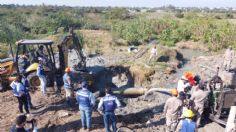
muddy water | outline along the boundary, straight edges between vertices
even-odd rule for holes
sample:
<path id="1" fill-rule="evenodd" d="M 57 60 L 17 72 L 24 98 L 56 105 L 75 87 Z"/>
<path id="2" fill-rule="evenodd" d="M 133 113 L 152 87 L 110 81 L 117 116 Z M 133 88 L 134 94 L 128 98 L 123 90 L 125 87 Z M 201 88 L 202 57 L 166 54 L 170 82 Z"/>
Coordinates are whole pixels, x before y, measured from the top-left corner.
<path id="1" fill-rule="evenodd" d="M 200 50 L 186 49 L 179 49 L 179 51 L 183 54 L 184 60 L 184 65 L 183 63 L 182 68 L 178 69 L 176 73 L 172 75 L 175 77 L 175 78 L 176 79 L 171 82 L 167 83 L 165 87 L 168 88 L 172 88 L 177 86 L 177 82 L 180 77 L 181 79 L 181 77 L 184 73 L 188 71 L 192 71 L 193 69 L 193 68 L 190 62 L 192 58 L 202 56 L 210 55 L 210 53 L 205 51 Z M 195 74 L 197 74 L 196 72 Z"/>

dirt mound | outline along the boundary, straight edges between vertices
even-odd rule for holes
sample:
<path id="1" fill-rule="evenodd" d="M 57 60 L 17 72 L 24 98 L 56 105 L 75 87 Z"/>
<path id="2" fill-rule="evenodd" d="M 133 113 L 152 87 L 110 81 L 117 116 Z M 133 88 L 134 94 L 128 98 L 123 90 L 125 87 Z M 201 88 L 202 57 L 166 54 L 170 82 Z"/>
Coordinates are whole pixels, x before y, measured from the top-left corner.
<path id="1" fill-rule="evenodd" d="M 148 82 L 148 81 L 150 82 L 151 81 L 150 78 L 151 75 L 155 74 L 155 70 L 146 68 L 139 66 L 131 66 L 129 70 L 132 75 L 133 79 L 134 77 L 135 85 L 138 86 L 145 86 Z"/>
<path id="2" fill-rule="evenodd" d="M 157 49 L 160 49 L 158 55 L 157 62 L 165 62 L 169 64 L 169 66 L 173 66 L 177 68 L 177 67 L 179 68 L 181 67 L 183 63 L 183 59 L 184 59 L 182 54 L 176 49 L 169 48 L 161 46 L 161 47 Z"/>
<path id="3" fill-rule="evenodd" d="M 209 50 L 203 43 L 191 41 L 183 41 L 176 43 L 176 47 L 183 49 L 189 49 L 198 50 L 209 51 Z"/>

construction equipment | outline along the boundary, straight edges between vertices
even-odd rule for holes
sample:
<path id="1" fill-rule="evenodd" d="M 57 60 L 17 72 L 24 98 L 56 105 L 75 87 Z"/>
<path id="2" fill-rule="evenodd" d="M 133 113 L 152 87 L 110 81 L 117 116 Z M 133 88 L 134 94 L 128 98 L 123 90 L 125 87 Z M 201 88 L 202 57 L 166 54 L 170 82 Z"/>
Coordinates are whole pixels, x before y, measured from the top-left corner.
<path id="1" fill-rule="evenodd" d="M 225 125 L 227 125 L 226 124 L 231 106 L 235 106 L 236 104 L 236 92 L 234 89 L 226 88 L 223 87 L 223 83 L 222 79 L 218 76 L 219 69 L 218 67 L 216 76 L 215 76 L 211 79 L 209 84 L 210 84 L 211 91 L 210 95 L 212 95 L 213 96 L 212 101 L 215 101 L 210 103 L 210 107 L 211 113 L 209 117 L 212 120 L 220 124 Z"/>
<path id="2" fill-rule="evenodd" d="M 11 76 L 11 75 L 15 74 L 16 70 L 15 64 L 13 60 L 14 59 L 9 58 L 4 59 L 0 60 L 0 91 L 4 90 L 4 88 L 6 88 L 9 84 L 9 82 L 13 81 L 15 78 Z"/>
<path id="3" fill-rule="evenodd" d="M 53 48 L 53 40 L 21 40 L 15 43 L 17 47 L 16 52 L 14 59 L 5 59 L 0 61 L 0 90 L 4 90 L 15 78 L 16 74 L 24 74 L 27 78 L 31 87 L 36 87 L 40 86 L 40 81 L 36 74 L 37 67 L 39 66 L 38 60 L 43 58 L 43 63 L 46 74 L 47 82 L 47 86 L 53 86 L 56 79 L 58 73 L 64 74 L 64 70 L 68 65 L 68 49 L 74 49 L 78 55 L 79 63 L 74 66 L 76 70 L 82 70 L 81 72 L 77 72 L 76 75 L 80 77 L 77 79 L 88 81 L 91 85 L 92 80 L 92 76 L 86 71 L 86 59 L 83 54 L 79 39 L 71 29 L 70 34 L 65 37 L 62 43 L 58 44 L 59 58 L 59 67 L 56 68 L 56 65 Z M 38 52 L 45 52 L 43 56 Z M 38 50 L 42 47 L 41 51 Z M 62 78 L 62 75 L 58 76 Z"/>

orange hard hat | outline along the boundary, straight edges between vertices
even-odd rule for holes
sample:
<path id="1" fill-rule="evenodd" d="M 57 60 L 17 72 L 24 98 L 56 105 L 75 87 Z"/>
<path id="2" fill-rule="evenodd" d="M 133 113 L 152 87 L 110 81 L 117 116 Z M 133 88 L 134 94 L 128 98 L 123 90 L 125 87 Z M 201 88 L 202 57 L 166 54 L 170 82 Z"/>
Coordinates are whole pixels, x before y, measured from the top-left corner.
<path id="1" fill-rule="evenodd" d="M 174 88 L 173 90 L 172 88 L 171 94 L 174 96 L 178 96 L 178 92 L 176 88 Z"/>
<path id="2" fill-rule="evenodd" d="M 71 72 L 70 66 L 69 68 L 68 66 L 65 70 L 66 74 L 67 73 Z"/>
<path id="3" fill-rule="evenodd" d="M 187 72 L 183 75 L 188 79 L 193 78 L 193 74 L 190 70 L 189 72 Z"/>

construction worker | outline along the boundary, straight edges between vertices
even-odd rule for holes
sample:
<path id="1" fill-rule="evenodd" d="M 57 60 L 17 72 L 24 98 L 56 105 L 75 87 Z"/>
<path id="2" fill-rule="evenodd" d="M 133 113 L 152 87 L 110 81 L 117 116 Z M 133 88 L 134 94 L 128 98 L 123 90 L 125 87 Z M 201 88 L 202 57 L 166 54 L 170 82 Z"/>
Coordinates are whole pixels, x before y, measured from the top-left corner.
<path id="1" fill-rule="evenodd" d="M 46 85 L 47 83 L 45 71 L 43 67 L 43 62 L 42 58 L 39 58 L 39 66 L 37 68 L 37 73 L 36 73 L 40 80 L 41 88 L 42 93 L 45 94 L 46 90 Z"/>
<path id="2" fill-rule="evenodd" d="M 33 132 L 37 132 L 37 124 L 35 119 L 33 119 L 29 121 L 27 121 L 27 116 L 25 115 L 20 115 L 16 118 L 15 125 L 14 123 L 10 130 L 10 132 L 28 132 L 32 131 Z M 25 128 L 26 123 L 30 123 L 32 126 L 32 128 L 28 129 Z"/>
<path id="3" fill-rule="evenodd" d="M 117 124 L 115 113 L 114 114 L 115 109 L 121 106 L 120 101 L 116 98 L 118 97 L 113 96 L 112 93 L 110 86 L 109 88 L 108 86 L 105 90 L 106 94 L 100 101 L 98 105 L 98 110 L 103 112 L 103 116 L 105 128 L 106 132 L 110 132 L 110 123 L 112 126 L 113 132 L 116 132 L 117 128 L 116 127 L 116 122 Z"/>
<path id="4" fill-rule="evenodd" d="M 223 66 L 224 64 L 224 69 L 227 71 L 229 71 L 231 66 L 231 62 L 233 61 L 234 57 L 234 50 L 233 52 L 231 45 L 226 51 L 224 55 L 224 62 Z"/>
<path id="5" fill-rule="evenodd" d="M 181 115 L 183 103 L 181 99 L 177 98 L 178 94 L 178 93 L 177 89 L 174 89 L 170 92 L 172 93 L 172 97 L 167 100 L 164 107 L 164 113 L 166 117 L 166 123 L 167 127 L 166 132 L 174 132 L 176 128 L 178 120 L 178 119 Z"/>
<path id="6" fill-rule="evenodd" d="M 187 78 L 183 75 L 179 81 L 178 82 L 177 86 L 177 90 L 179 93 L 182 92 L 186 92 L 186 88 L 191 87 L 191 85 Z"/>
<path id="7" fill-rule="evenodd" d="M 176 132 L 197 132 L 197 129 L 196 124 L 193 120 L 194 114 L 192 110 L 186 109 L 188 110 L 185 110 L 183 114 L 185 118 L 185 119 L 180 121 L 179 125 L 177 127 Z"/>
<path id="8" fill-rule="evenodd" d="M 85 131 L 87 128 L 89 132 L 91 129 L 92 114 L 92 110 L 95 105 L 95 98 L 92 92 L 91 92 L 87 89 L 88 85 L 87 82 L 83 81 L 80 85 L 82 88 L 82 90 L 77 91 L 76 94 L 76 99 L 79 105 L 79 106 L 81 117 L 82 126 Z"/>
<path id="9" fill-rule="evenodd" d="M 198 90 L 192 94 L 192 95 L 190 99 L 192 102 L 193 100 L 193 107 L 196 113 L 197 113 L 196 117 L 197 115 L 197 126 L 199 127 L 200 125 L 201 117 L 204 110 L 204 104 L 208 98 L 208 96 L 210 92 L 207 88 L 207 91 L 205 91 L 206 89 L 206 82 L 200 82 L 200 84 L 198 86 Z"/>
<path id="10" fill-rule="evenodd" d="M 24 74 L 26 69 L 30 64 L 28 57 L 29 56 L 25 53 L 24 52 L 22 56 L 21 54 L 18 60 L 18 66 L 20 74 Z"/>
<path id="11" fill-rule="evenodd" d="M 41 44 L 36 52 L 37 53 L 37 57 L 39 57 L 44 59 L 48 58 L 47 57 L 44 52 L 44 46 L 42 45 Z"/>
<path id="12" fill-rule="evenodd" d="M 22 77 L 21 83 L 23 84 L 25 89 L 24 90 L 24 91 L 26 95 L 28 104 L 28 108 L 32 109 L 36 109 L 33 107 L 33 105 L 31 101 L 31 97 L 29 91 L 29 83 L 27 79 L 25 73 Z"/>
<path id="13" fill-rule="evenodd" d="M 155 60 L 157 56 L 157 49 L 155 45 L 151 50 L 150 59 L 149 57 L 149 62 L 150 64 L 151 60 Z"/>
<path id="14" fill-rule="evenodd" d="M 21 83 L 22 77 L 23 76 L 19 75 L 15 78 L 17 79 L 10 84 L 10 85 L 13 91 L 13 95 L 17 98 L 19 104 L 18 106 L 20 113 L 23 113 L 23 105 L 27 114 L 28 112 L 29 114 L 28 105 L 27 97 L 26 95 L 24 85 Z"/>
<path id="15" fill-rule="evenodd" d="M 65 74 L 63 76 L 64 88 L 66 92 L 66 98 L 67 104 L 70 104 L 70 100 L 72 96 L 72 90 L 71 75 L 71 71 L 70 67 L 67 67 L 65 70 Z"/>

